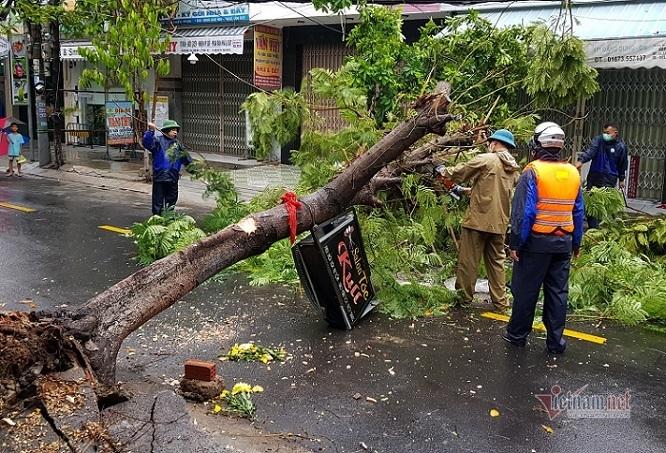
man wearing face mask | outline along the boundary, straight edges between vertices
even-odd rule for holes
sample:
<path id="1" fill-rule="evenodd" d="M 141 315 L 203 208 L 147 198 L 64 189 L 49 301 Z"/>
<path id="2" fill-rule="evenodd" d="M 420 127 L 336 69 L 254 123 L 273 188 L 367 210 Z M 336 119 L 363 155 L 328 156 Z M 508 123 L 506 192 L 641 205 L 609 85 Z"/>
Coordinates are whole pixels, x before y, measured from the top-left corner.
<path id="1" fill-rule="evenodd" d="M 591 161 L 590 169 L 587 178 L 587 189 L 594 187 L 606 187 L 615 188 L 618 184 L 618 179 L 620 191 L 625 189 L 625 180 L 628 163 L 628 154 L 626 146 L 620 138 L 617 126 L 611 123 L 609 123 L 603 126 L 603 134 L 598 136 L 593 139 L 589 147 L 580 155 L 575 167 L 579 170 L 584 163 Z M 588 217 L 588 223 L 590 228 L 597 228 L 599 223 L 597 219 Z"/>
<path id="2" fill-rule="evenodd" d="M 161 215 L 166 209 L 175 207 L 178 197 L 178 182 L 182 165 L 188 165 L 192 163 L 192 159 L 177 139 L 180 127 L 176 121 L 166 119 L 160 132 L 155 124 L 149 123 L 148 128 L 143 137 L 143 147 L 152 154 L 153 166 L 152 214 Z"/>
<path id="3" fill-rule="evenodd" d="M 456 289 L 460 292 L 464 303 L 470 303 L 473 299 L 474 290 L 478 274 L 479 262 L 483 256 L 488 277 L 491 299 L 494 305 L 501 308 L 508 306 L 505 290 L 506 286 L 504 266 L 505 256 L 504 245 L 509 219 L 512 192 L 518 180 L 520 168 L 508 150 L 516 148 L 513 133 L 505 129 L 499 129 L 488 140 L 488 153 L 478 155 L 469 161 L 452 168 L 438 167 L 437 172 L 447 181 L 458 183 L 472 181 L 471 189 L 464 190 L 470 195 L 470 204 L 463 220 L 456 276 Z"/>

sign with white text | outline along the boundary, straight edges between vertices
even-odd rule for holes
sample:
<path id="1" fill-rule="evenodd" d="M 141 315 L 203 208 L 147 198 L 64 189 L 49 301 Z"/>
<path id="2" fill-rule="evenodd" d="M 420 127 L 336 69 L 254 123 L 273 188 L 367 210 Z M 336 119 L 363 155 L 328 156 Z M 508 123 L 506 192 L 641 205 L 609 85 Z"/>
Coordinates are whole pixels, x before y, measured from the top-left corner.
<path id="1" fill-rule="evenodd" d="M 197 1 L 181 1 L 176 16 L 170 21 L 176 25 L 226 24 L 240 22 L 249 22 L 250 18 L 249 13 L 249 5 L 246 3 L 239 4 L 225 1 L 207 1 L 199 0 Z"/>

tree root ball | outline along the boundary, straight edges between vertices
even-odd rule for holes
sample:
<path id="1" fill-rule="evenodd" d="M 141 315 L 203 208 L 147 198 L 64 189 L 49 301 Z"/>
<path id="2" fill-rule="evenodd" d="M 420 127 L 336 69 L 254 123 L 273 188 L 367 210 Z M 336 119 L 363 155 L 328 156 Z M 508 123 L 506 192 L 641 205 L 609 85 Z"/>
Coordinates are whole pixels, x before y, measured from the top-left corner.
<path id="1" fill-rule="evenodd" d="M 48 321 L 42 322 L 32 313 L 14 312 L 0 315 L 0 388 L 2 396 L 0 400 L 0 410 L 6 409 L 8 405 L 14 404 L 16 396 L 21 399 L 35 395 L 35 383 L 38 377 L 47 373 L 63 371 L 71 367 L 76 359 L 72 355 L 74 348 L 69 339 L 67 339 L 58 325 Z"/>

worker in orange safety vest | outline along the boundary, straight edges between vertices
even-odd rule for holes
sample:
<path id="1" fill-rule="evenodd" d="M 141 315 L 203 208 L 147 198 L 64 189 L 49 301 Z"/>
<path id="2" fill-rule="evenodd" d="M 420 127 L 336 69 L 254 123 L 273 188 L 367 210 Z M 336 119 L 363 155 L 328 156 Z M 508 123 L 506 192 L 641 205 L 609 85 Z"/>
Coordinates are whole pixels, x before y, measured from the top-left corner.
<path id="1" fill-rule="evenodd" d="M 568 285 L 571 256 L 578 257 L 583 234 L 584 206 L 579 173 L 574 166 L 560 160 L 560 153 L 564 145 L 565 133 L 556 123 L 543 123 L 536 128 L 531 144 L 535 159 L 526 167 L 519 179 L 512 203 L 510 251 L 514 264 L 511 285 L 511 290 L 514 298 L 512 314 L 503 339 L 516 346 L 524 346 L 531 331 L 538 297 L 542 287 L 544 294 L 543 321 L 547 331 L 546 346 L 549 353 L 559 354 L 564 352 L 566 345 L 563 335 L 568 302 Z"/>

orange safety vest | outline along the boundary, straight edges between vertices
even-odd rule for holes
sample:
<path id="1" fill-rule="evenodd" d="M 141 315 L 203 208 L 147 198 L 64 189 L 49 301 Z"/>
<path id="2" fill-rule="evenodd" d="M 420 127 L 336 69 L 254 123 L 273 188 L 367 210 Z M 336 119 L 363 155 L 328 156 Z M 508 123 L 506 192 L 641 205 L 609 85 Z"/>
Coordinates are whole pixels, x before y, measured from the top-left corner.
<path id="1" fill-rule="evenodd" d="M 562 162 L 552 162 L 536 160 L 529 164 L 526 169 L 532 169 L 536 175 L 537 191 L 537 209 L 535 222 L 532 228 L 533 232 L 543 234 L 552 234 L 558 232 L 572 233 L 574 229 L 573 216 L 573 209 L 580 190 L 580 175 L 573 165 Z"/>

